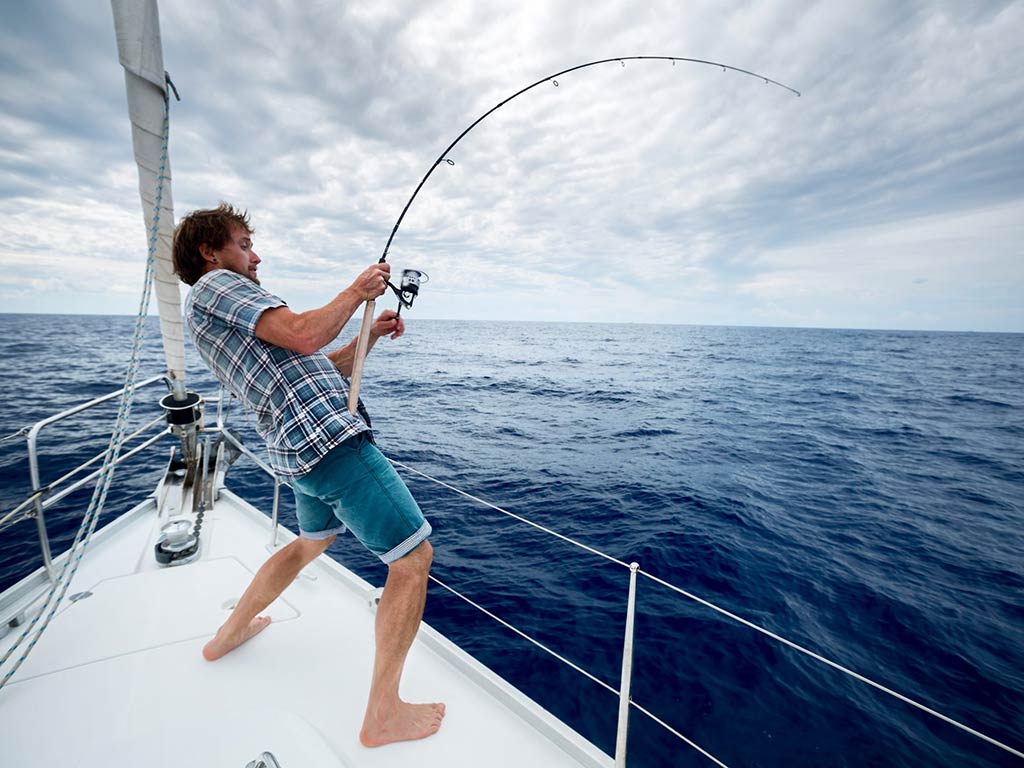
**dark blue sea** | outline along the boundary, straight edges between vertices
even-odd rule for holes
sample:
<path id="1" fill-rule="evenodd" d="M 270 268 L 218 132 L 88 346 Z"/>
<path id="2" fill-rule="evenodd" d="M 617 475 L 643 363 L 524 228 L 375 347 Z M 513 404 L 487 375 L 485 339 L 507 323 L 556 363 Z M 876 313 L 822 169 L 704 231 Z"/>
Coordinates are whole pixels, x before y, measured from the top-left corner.
<path id="1" fill-rule="evenodd" d="M 385 453 L 420 470 L 640 568 L 1024 751 L 1024 335 L 682 326 L 413 321 L 403 340 L 379 343 L 367 363 L 364 394 Z M 634 700 L 734 768 L 816 766 L 1017 766 L 1022 761 L 642 577 L 639 581 Z M 408 473 L 404 476 L 435 527 L 435 576 L 617 688 L 628 571 Z M 133 319 L 124 317 L 0 315 L 0 438 L 68 406 L 121 387 Z M 613 751 L 617 698 L 433 584 L 425 619 L 604 749 Z M 43 481 L 104 449 L 115 409 L 111 406 L 96 421 L 78 418 L 44 433 Z M 635 711 L 630 732 L 631 767 L 707 766 L 709 761 Z M 169 443 L 145 460 L 133 459 L 119 469 L 105 519 L 124 512 L 153 487 L 166 461 Z M 0 532 L 0 589 L 40 564 L 33 522 Z M 24 439 L 0 442 L 0 516 L 25 497 L 29 487 Z M 82 491 L 48 514 L 55 551 L 68 547 L 89 494 Z M 268 511 L 273 483 L 245 459 L 229 475 L 229 485 Z M 384 569 L 347 537 L 332 545 L 332 554 L 371 581 L 382 584 Z M 155 320 L 146 341 L 143 375 L 161 373 L 161 350 Z M 157 387 L 137 401 L 134 421 L 156 414 Z M 209 376 L 197 368 L 190 383 L 209 396 L 215 394 Z M 294 528 L 292 497 L 284 491 L 283 519 Z M 249 420 L 235 407 L 230 421 L 252 435 Z"/>

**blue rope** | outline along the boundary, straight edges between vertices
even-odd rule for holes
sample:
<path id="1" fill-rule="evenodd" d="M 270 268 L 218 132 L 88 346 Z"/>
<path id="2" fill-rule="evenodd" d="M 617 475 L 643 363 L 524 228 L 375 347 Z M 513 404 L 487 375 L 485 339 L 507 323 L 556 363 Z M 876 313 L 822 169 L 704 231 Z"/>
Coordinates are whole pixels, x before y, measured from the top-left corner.
<path id="1" fill-rule="evenodd" d="M 165 96 L 161 156 L 149 238 L 148 252 L 143 291 L 135 323 L 131 356 L 125 377 L 125 385 L 111 438 L 90 504 L 68 553 L 60 574 L 49 591 L 41 609 L 14 644 L 0 660 L 0 666 L 6 663 L 32 632 L 49 607 L 47 615 L 24 650 L 0 682 L 0 690 L 7 684 L 36 645 L 58 609 L 74 577 L 101 515 L 127 428 L 137 382 L 142 342 L 145 334 L 145 325 L 155 272 L 155 258 L 159 235 L 160 211 L 168 159 L 169 131 L 169 103 Z"/>

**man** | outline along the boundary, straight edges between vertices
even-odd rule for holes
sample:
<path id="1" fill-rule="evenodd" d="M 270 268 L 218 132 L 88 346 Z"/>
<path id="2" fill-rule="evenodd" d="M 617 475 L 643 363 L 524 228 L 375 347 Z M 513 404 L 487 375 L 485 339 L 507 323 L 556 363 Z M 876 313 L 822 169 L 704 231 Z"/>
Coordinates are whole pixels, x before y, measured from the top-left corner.
<path id="1" fill-rule="evenodd" d="M 348 377 L 353 365 L 356 340 L 329 355 L 318 351 L 334 340 L 359 306 L 385 293 L 390 264 L 372 264 L 324 307 L 296 314 L 281 300 L 261 287 L 256 273 L 261 260 L 252 248 L 252 231 L 247 214 L 223 203 L 216 209 L 194 211 L 181 220 L 175 232 L 173 252 L 176 273 L 192 288 L 186 302 L 185 317 L 197 349 L 218 380 L 256 414 L 258 430 L 267 442 L 272 465 L 294 488 L 300 537 L 273 555 L 258 572 L 227 621 L 202 651 L 206 660 L 214 661 L 261 632 L 271 621 L 260 614 L 346 527 L 388 566 L 388 574 L 375 619 L 375 659 L 369 699 L 359 738 L 366 747 L 429 736 L 437 731 L 444 715 L 444 704 L 409 704 L 398 698 L 402 667 L 422 617 L 432 550 L 427 538 L 432 530 L 403 482 L 369 437 L 369 424 L 348 412 Z M 404 321 L 390 310 L 380 313 L 371 327 L 369 347 L 384 335 L 396 339 L 404 333 Z"/>

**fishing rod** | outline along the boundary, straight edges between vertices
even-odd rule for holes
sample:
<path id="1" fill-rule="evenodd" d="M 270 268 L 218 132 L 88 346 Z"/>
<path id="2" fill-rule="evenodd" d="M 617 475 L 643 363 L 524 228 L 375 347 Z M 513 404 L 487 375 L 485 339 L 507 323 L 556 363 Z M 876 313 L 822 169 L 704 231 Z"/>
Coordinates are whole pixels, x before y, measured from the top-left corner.
<path id="1" fill-rule="evenodd" d="M 629 56 L 597 60 L 574 66 L 544 77 L 525 87 L 501 101 L 476 119 L 451 142 L 437 158 L 415 188 L 395 223 L 378 263 L 384 263 L 395 236 L 406 214 L 425 183 L 442 161 L 452 166 L 456 163 L 447 156 L 452 149 L 483 120 L 514 99 L 538 86 L 550 82 L 558 88 L 557 78 L 582 69 L 605 64 L 618 63 L 624 68 L 627 61 L 668 61 L 674 66 L 679 62 L 707 65 L 721 68 L 723 72 L 731 71 L 750 76 L 789 91 L 799 98 L 800 92 L 780 82 L 749 70 L 714 61 L 685 57 L 663 56 Z M 367 301 L 360 330 L 353 367 L 349 399 L 349 412 L 355 414 L 363 365 L 368 345 L 368 339 L 376 303 L 372 299 Z M 410 306 L 425 275 L 417 270 L 406 270 L 405 273 L 416 272 L 412 279 L 415 284 L 411 292 L 407 290 L 407 276 L 403 274 L 403 289 L 387 284 L 399 297 L 399 314 L 403 306 Z"/>

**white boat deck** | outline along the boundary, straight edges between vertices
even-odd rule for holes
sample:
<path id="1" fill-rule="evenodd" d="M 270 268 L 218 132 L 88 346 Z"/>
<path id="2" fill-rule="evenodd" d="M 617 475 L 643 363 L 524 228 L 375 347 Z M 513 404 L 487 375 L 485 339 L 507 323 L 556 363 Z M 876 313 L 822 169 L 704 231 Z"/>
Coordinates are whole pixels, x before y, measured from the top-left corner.
<path id="1" fill-rule="evenodd" d="M 424 624 L 406 662 L 402 696 L 409 701 L 445 701 L 448 711 L 440 732 L 428 739 L 367 750 L 358 741 L 373 656 L 372 586 L 324 556 L 313 562 L 267 611 L 274 622 L 256 638 L 214 664 L 204 661 L 200 652 L 270 552 L 269 518 L 224 490 L 203 525 L 201 558 L 190 564 L 160 569 L 152 556 L 159 521 L 152 498 L 95 536 L 68 593 L 92 592 L 91 596 L 65 603 L 13 680 L 0 693 L 0 765 L 21 768 L 37 766 L 117 766 L 242 768 L 266 751 L 272 753 L 282 768 L 446 766 L 611 766 L 612 759 Z M 20 627 L 0 639 L 0 650 L 6 650 L 22 631 Z M 279 546 L 295 537 L 281 528 Z"/>

